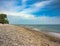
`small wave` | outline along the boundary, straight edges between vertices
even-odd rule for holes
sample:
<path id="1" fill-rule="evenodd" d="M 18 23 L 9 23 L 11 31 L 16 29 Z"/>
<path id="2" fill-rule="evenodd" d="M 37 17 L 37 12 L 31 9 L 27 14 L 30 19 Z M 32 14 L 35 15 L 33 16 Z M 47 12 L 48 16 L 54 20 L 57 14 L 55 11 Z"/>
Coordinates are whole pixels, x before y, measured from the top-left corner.
<path id="1" fill-rule="evenodd" d="M 52 32 L 44 32 L 44 34 L 51 36 L 58 38 L 60 38 L 60 33 Z"/>
<path id="2" fill-rule="evenodd" d="M 39 31 L 41 30 L 37 28 L 33 28 L 33 30 Z"/>
<path id="3" fill-rule="evenodd" d="M 32 27 L 29 27 L 25 26 L 28 28 L 33 30 L 40 31 L 40 29 Z"/>

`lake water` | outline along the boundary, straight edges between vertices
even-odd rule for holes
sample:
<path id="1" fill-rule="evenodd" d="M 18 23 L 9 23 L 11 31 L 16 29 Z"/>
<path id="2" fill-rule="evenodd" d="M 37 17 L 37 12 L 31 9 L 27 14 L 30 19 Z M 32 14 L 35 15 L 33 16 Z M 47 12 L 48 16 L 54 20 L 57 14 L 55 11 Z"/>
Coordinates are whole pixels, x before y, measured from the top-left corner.
<path id="1" fill-rule="evenodd" d="M 19 26 L 24 26 L 30 28 L 37 29 L 35 30 L 45 31 L 56 32 L 60 33 L 60 25 L 16 25 Z"/>

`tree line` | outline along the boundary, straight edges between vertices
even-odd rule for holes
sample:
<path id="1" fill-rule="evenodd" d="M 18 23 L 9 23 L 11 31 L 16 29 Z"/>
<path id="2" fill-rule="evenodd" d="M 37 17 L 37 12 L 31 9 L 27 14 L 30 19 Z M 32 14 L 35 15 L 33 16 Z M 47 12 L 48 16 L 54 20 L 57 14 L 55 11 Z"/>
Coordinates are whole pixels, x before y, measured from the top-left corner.
<path id="1" fill-rule="evenodd" d="M 9 24 L 9 22 L 7 18 L 7 15 L 5 14 L 0 14 L 0 23 L 3 24 Z"/>

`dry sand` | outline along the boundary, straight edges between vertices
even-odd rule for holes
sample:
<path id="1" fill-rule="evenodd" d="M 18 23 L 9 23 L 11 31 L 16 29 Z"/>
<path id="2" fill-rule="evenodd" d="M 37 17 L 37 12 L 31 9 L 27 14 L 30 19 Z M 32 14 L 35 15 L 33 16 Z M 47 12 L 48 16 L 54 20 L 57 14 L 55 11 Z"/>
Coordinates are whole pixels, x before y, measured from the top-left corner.
<path id="1" fill-rule="evenodd" d="M 19 26 L 21 27 L 11 25 L 3 24 L 5 25 L 0 24 L 0 46 L 60 46 L 60 42 L 57 41 L 56 43 L 56 39 L 52 38 L 50 38 L 52 37 L 44 34 L 44 33 L 33 30 L 23 27 Z M 52 39 L 52 40 L 51 41 L 51 39 Z"/>

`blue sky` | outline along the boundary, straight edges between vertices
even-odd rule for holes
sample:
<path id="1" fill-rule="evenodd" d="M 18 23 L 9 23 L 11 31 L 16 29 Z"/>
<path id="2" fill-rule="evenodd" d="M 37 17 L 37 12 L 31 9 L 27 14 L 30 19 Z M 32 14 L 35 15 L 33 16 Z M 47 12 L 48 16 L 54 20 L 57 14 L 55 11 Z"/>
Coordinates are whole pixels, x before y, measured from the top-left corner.
<path id="1" fill-rule="evenodd" d="M 11 23 L 9 24 L 60 24 L 60 0 L 0 0 L 0 13 L 2 13 L 7 14 L 9 22 Z"/>

